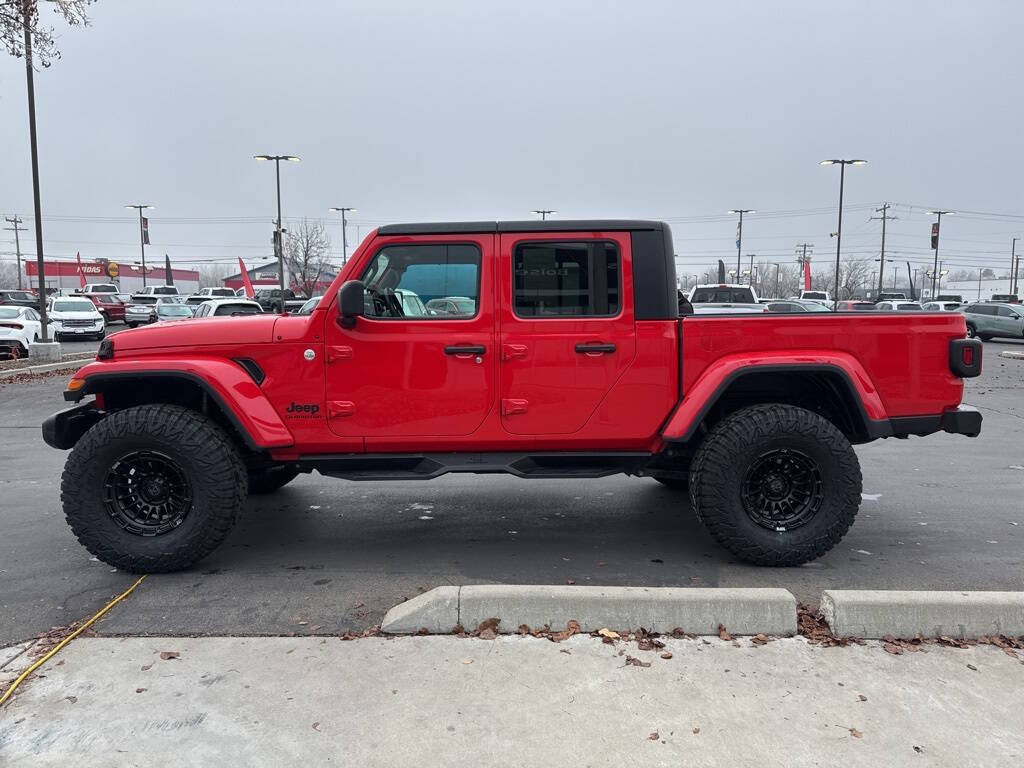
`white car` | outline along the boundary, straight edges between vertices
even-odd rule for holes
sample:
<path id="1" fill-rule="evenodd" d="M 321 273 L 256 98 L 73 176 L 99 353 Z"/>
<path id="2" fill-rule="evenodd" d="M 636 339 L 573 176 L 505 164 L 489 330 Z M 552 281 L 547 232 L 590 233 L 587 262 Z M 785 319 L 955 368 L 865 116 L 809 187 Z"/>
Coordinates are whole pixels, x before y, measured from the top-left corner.
<path id="1" fill-rule="evenodd" d="M 49 329 L 55 341 L 60 341 L 62 337 L 72 336 L 77 337 L 90 337 L 98 340 L 104 338 L 106 332 L 104 318 L 90 299 L 75 297 L 57 297 L 51 299 L 47 311 Z"/>
<path id="2" fill-rule="evenodd" d="M 236 294 L 234 290 L 226 287 L 207 287 L 200 290 L 185 299 L 185 303 L 193 307 L 198 305 L 205 301 L 216 298 L 233 298 Z"/>
<path id="3" fill-rule="evenodd" d="M 6 354 L 13 358 L 26 356 L 31 342 L 37 341 L 41 338 L 42 328 L 39 315 L 34 308 L 22 306 L 0 306 L 0 355 Z"/>
<path id="4" fill-rule="evenodd" d="M 178 296 L 179 292 L 177 287 L 173 285 L 151 285 L 144 288 L 135 295 L 141 296 Z"/>
<path id="5" fill-rule="evenodd" d="M 923 309 L 926 311 L 952 312 L 958 310 L 964 305 L 959 302 L 953 301 L 935 301 L 933 302 L 929 302 L 923 305 Z"/>
<path id="6" fill-rule="evenodd" d="M 119 290 L 118 286 L 113 283 L 88 283 L 78 292 L 82 295 L 109 294 L 117 294 Z"/>
<path id="7" fill-rule="evenodd" d="M 920 303 L 907 300 L 887 300 L 876 303 L 875 308 L 879 311 L 922 311 L 922 307 Z"/>
<path id="8" fill-rule="evenodd" d="M 237 298 L 221 298 L 204 302 L 195 309 L 194 318 L 198 319 L 214 317 L 230 317 L 240 315 L 263 314 L 263 309 L 260 304 L 252 300 Z"/>
<path id="9" fill-rule="evenodd" d="M 832 301 L 828 291 L 801 290 L 799 297 L 797 297 L 801 300 L 813 301 L 826 306 L 832 305 Z"/>
<path id="10" fill-rule="evenodd" d="M 300 309 L 294 314 L 299 315 L 311 315 L 316 308 L 322 296 L 314 296 L 306 301 Z"/>

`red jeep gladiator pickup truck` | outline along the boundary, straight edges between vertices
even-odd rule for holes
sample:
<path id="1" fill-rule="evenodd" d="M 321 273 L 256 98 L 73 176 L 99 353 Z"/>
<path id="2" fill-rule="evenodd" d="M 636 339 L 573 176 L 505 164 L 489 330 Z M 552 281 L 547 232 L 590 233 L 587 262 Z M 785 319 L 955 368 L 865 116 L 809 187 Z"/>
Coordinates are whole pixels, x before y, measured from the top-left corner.
<path id="1" fill-rule="evenodd" d="M 130 572 L 158 572 L 186 568 L 215 549 L 229 533 L 249 493 L 267 493 L 310 471 L 351 480 L 431 479 L 448 472 L 508 473 L 524 478 L 584 478 L 620 473 L 653 477 L 673 489 L 688 490 L 690 503 L 711 534 L 735 555 L 752 563 L 777 566 L 802 564 L 829 551 L 851 527 L 861 500 L 861 471 L 852 444 L 942 431 L 977 436 L 982 415 L 962 405 L 963 379 L 981 373 L 981 342 L 966 338 L 965 317 L 956 313 L 864 313 L 688 315 L 678 305 L 671 232 L 664 223 L 641 221 L 549 221 L 389 225 L 367 236 L 312 314 L 205 319 L 124 331 L 104 341 L 96 358 L 71 378 L 64 399 L 80 403 L 45 420 L 42 436 L 53 448 L 70 449 L 60 493 L 68 522 L 81 543 L 99 559 Z M 458 312 L 427 309 L 429 301 L 454 298 Z"/>

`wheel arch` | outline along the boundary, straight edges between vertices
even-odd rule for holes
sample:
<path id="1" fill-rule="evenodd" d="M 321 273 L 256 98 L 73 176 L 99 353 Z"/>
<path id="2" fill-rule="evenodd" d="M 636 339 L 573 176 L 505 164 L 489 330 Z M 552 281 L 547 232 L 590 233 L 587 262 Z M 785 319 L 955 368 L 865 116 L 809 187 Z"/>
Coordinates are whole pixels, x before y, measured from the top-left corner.
<path id="1" fill-rule="evenodd" d="M 78 402 L 86 395 L 98 395 L 103 411 L 115 411 L 139 405 L 158 403 L 178 404 L 207 415 L 222 426 L 234 440 L 250 451 L 261 451 L 293 445 L 294 439 L 247 369 L 240 363 L 228 359 L 203 362 L 204 371 L 171 367 L 142 370 L 103 370 L 111 363 L 94 363 L 75 375 L 85 381 L 79 389 L 65 391 L 65 400 Z M 89 371 L 93 367 L 102 369 Z"/>
<path id="2" fill-rule="evenodd" d="M 716 372 L 709 371 L 697 381 L 672 415 L 662 433 L 666 443 L 689 443 L 727 415 L 747 406 L 770 403 L 779 403 L 797 406 L 820 414 L 832 423 L 854 444 L 893 434 L 876 390 L 863 386 L 870 383 L 862 369 L 851 372 L 847 366 L 836 362 L 750 364 Z"/>

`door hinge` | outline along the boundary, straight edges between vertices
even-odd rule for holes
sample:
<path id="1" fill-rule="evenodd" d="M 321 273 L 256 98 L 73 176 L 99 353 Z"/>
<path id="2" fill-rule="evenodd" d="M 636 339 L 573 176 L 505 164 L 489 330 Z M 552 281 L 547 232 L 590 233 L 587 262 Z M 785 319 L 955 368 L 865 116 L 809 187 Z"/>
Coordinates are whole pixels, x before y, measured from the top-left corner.
<path id="1" fill-rule="evenodd" d="M 528 401 L 524 399 L 502 399 L 502 415 L 505 416 L 516 414 L 526 413 L 528 409 Z"/>
<path id="2" fill-rule="evenodd" d="M 522 344 L 502 344 L 502 360 L 521 359 L 526 357 L 528 350 L 527 346 Z"/>
<path id="3" fill-rule="evenodd" d="M 348 346 L 329 346 L 327 350 L 327 358 L 326 362 L 330 364 L 339 360 L 346 359 L 351 359 L 353 356 L 353 349 Z"/>
<path id="4" fill-rule="evenodd" d="M 334 418 L 347 417 L 355 414 L 355 404 L 350 401 L 328 401 L 328 416 Z"/>

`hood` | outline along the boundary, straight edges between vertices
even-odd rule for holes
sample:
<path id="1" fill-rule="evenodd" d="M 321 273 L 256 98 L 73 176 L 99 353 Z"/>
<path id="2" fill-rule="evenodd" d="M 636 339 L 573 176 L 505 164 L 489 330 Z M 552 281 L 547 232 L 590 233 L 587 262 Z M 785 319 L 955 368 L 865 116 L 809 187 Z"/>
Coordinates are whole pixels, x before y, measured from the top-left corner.
<path id="1" fill-rule="evenodd" d="M 90 311 L 51 311 L 47 313 L 48 319 L 56 320 L 69 319 L 97 319 L 101 316 L 97 309 Z"/>
<path id="2" fill-rule="evenodd" d="M 178 347 L 203 347 L 221 345 L 233 345 L 257 343 L 267 343 L 273 341 L 273 330 L 277 315 L 252 315 L 227 318 L 211 318 L 193 319 L 186 322 L 163 322 L 144 327 L 117 332 L 112 338 L 116 355 L 125 351 Z"/>

